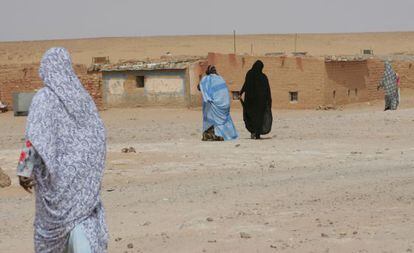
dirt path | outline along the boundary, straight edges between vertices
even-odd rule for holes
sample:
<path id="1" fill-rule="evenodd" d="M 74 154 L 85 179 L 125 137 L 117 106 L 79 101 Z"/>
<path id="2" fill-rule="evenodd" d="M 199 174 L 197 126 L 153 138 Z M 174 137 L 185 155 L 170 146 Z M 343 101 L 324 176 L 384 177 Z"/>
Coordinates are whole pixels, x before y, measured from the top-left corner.
<path id="1" fill-rule="evenodd" d="M 102 192 L 111 236 L 108 252 L 350 252 L 412 252 L 414 248 L 414 172 L 413 168 L 414 152 L 414 109 L 407 108 L 396 112 L 382 112 L 380 104 L 368 107 L 347 109 L 343 111 L 278 111 L 272 134 L 262 141 L 252 141 L 244 128 L 239 109 L 232 112 L 241 136 L 241 140 L 224 143 L 204 143 L 200 141 L 200 111 L 192 110 L 147 108 L 141 109 L 108 110 L 102 113 L 108 129 L 109 154 Z M 18 188 L 14 177 L 13 187 L 0 190 L 0 252 L 32 252 L 32 223 L 34 212 L 33 198 Z M 15 118 L 9 113 L 0 115 L 0 166 L 12 176 L 19 149 L 26 118 Z M 134 146 L 138 153 L 122 154 L 120 149 Z M 128 243 L 134 244 L 132 250 L 127 247 Z"/>

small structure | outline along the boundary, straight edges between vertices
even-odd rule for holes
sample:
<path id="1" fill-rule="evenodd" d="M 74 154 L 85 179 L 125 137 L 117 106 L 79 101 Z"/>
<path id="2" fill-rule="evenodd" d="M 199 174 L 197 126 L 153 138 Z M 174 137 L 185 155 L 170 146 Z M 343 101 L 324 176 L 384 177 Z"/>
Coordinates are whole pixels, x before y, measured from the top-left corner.
<path id="1" fill-rule="evenodd" d="M 13 106 L 14 116 L 27 116 L 29 112 L 29 110 L 32 100 L 36 93 L 34 92 L 21 92 L 17 93 L 13 93 Z"/>
<path id="2" fill-rule="evenodd" d="M 374 55 L 374 51 L 371 49 L 365 49 L 361 50 L 363 55 Z"/>
<path id="3" fill-rule="evenodd" d="M 271 57 L 275 57 L 286 56 L 286 52 L 267 52 L 269 53 L 265 53 L 265 56 Z"/>
<path id="4" fill-rule="evenodd" d="M 303 57 L 307 56 L 307 52 L 292 52 L 292 55 L 296 57 Z"/>
<path id="5" fill-rule="evenodd" d="M 133 60 L 121 61 L 115 64 L 92 65 L 89 69 L 91 71 L 99 71 L 102 73 L 103 87 L 103 100 L 105 108 L 118 107 L 130 107 L 151 105 L 174 106 L 189 106 L 199 104 L 200 96 L 196 88 L 201 78 L 203 70 L 205 69 L 206 59 L 199 57 L 162 57 L 164 58 L 153 60 Z"/>
<path id="6" fill-rule="evenodd" d="M 109 64 L 110 62 L 109 57 L 107 56 L 105 57 L 93 57 L 92 60 L 92 64 Z"/>

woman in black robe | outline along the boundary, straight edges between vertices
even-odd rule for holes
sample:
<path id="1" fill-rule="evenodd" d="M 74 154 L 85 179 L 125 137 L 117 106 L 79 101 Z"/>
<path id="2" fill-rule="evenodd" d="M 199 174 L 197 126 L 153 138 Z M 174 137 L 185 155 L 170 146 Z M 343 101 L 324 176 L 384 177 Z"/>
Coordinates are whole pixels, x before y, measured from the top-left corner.
<path id="1" fill-rule="evenodd" d="M 245 124 L 247 129 L 251 134 L 251 139 L 260 139 L 260 135 L 268 134 L 271 130 L 273 118 L 271 109 L 272 105 L 271 93 L 268 79 L 266 75 L 262 72 L 264 67 L 263 61 L 258 60 L 247 73 L 243 87 L 240 92 L 240 98 L 244 92 L 245 94 L 244 102 L 241 98 L 241 100 L 243 107 L 243 115 Z"/>

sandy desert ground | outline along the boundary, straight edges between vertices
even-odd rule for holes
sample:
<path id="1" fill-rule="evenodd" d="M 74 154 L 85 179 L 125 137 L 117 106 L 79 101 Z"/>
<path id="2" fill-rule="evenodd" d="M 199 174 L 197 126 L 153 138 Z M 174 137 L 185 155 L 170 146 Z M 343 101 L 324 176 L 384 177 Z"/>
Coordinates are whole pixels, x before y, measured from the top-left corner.
<path id="1" fill-rule="evenodd" d="M 408 105 L 395 112 L 382 112 L 382 101 L 369 104 L 365 104 L 334 111 L 274 111 L 275 121 L 272 133 L 261 141 L 250 140 L 248 132 L 244 129 L 240 109 L 233 110 L 232 114 L 241 136 L 237 141 L 222 143 L 206 143 L 200 141 L 201 110 L 149 108 L 115 109 L 101 112 L 108 130 L 108 157 L 102 192 L 110 233 L 109 253 L 156 252 L 307 252 L 322 253 L 361 252 L 413 252 L 414 248 L 414 130 L 414 108 Z M 0 252 L 23 253 L 33 252 L 32 239 L 32 222 L 34 214 L 34 198 L 19 188 L 13 176 L 13 186 L 0 190 Z M 24 133 L 25 118 L 0 113 L 0 166 L 12 177 Z M 133 146 L 138 153 L 122 154 L 121 148 Z M 133 248 L 126 247 L 132 242 Z"/>
<path id="2" fill-rule="evenodd" d="M 169 51 L 174 55 L 198 55 L 203 56 L 210 52 L 233 53 L 233 36 L 166 36 L 164 37 L 107 38 L 47 41 L 9 42 L 0 42 L 0 64 L 23 63 L 39 62 L 42 55 L 49 48 L 55 46 L 63 46 L 69 49 L 75 63 L 90 65 L 93 56 L 109 56 L 112 62 L 116 62 L 120 59 L 130 59 L 157 58 Z M 375 54 L 381 55 L 394 54 L 414 54 L 414 32 L 396 32 L 392 33 L 368 33 L 346 34 L 298 34 L 297 51 L 305 51 L 312 55 L 317 56 L 323 55 L 356 54 L 360 53 L 362 49 L 373 49 Z M 237 36 L 237 54 L 252 54 L 251 46 L 253 45 L 253 55 L 261 55 L 271 52 L 285 52 L 289 53 L 294 51 L 294 33 L 285 35 L 243 35 Z"/>

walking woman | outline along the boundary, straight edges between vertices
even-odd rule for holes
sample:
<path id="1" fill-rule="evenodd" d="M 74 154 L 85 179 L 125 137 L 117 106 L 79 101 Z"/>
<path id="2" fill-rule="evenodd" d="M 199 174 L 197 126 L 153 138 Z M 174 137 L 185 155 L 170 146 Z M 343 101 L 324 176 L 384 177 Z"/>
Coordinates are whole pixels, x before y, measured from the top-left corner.
<path id="1" fill-rule="evenodd" d="M 208 66 L 206 74 L 200 82 L 199 89 L 201 91 L 203 99 L 203 141 L 224 141 L 233 140 L 238 138 L 238 134 L 236 130 L 230 114 L 230 95 L 225 81 L 217 72 L 215 66 Z"/>
<path id="2" fill-rule="evenodd" d="M 383 77 L 378 86 L 378 89 L 383 87 L 385 94 L 385 107 L 384 111 L 391 110 L 397 110 L 398 104 L 399 104 L 398 91 L 397 80 L 398 78 L 396 73 L 393 69 L 390 63 L 391 62 L 386 61 L 384 65 L 385 65 L 385 68 Z"/>
<path id="3" fill-rule="evenodd" d="M 69 54 L 64 48 L 52 48 L 46 52 L 42 60 L 39 72 L 45 86 L 34 96 L 29 112 L 26 130 L 26 142 L 18 164 L 17 172 L 21 186 L 29 192 L 34 187 L 36 198 L 36 209 L 34 225 L 35 253 L 102 253 L 107 251 L 107 231 L 100 194 L 101 183 L 104 170 L 106 151 L 106 137 L 104 125 L 98 114 L 96 106 L 91 97 L 82 85 L 74 72 Z"/>
<path id="4" fill-rule="evenodd" d="M 241 100 L 243 107 L 243 116 L 246 128 L 251 134 L 251 139 L 260 139 L 260 135 L 268 134 L 271 130 L 273 120 L 271 108 L 272 108 L 272 101 L 269 83 L 267 76 L 262 72 L 264 67 L 263 62 L 259 60 L 255 62 L 251 69 L 250 69 L 246 75 L 245 82 L 240 92 L 240 98 L 244 92 L 245 94 L 244 102 L 241 98 Z"/>

